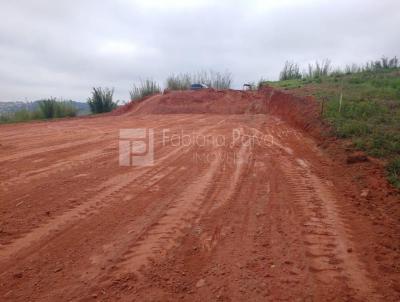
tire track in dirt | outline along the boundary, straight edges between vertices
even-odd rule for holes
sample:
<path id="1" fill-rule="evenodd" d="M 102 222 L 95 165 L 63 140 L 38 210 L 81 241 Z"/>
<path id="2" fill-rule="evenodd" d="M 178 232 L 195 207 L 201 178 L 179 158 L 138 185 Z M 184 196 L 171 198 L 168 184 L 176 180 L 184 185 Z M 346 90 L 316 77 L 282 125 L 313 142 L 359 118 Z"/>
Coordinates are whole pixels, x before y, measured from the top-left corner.
<path id="1" fill-rule="evenodd" d="M 195 223 L 199 223 L 201 218 L 205 216 L 209 217 L 213 212 L 235 201 L 238 197 L 242 189 L 245 179 L 249 178 L 254 158 L 254 149 L 260 147 L 257 142 L 252 140 L 256 135 L 261 133 L 257 128 L 250 127 L 246 124 L 241 124 L 236 126 L 244 140 L 234 142 L 239 149 L 234 149 L 230 146 L 231 155 L 234 159 L 233 164 L 233 169 L 224 171 L 220 176 L 220 188 L 214 192 L 210 197 L 212 201 L 211 205 L 204 210 L 204 214 L 199 216 Z M 223 231 L 223 225 L 219 225 L 211 232 L 202 232 L 199 238 L 202 248 L 207 251 L 211 251 L 217 245 Z M 269 145 L 267 149 L 262 151 L 270 152 L 273 150 L 272 145 Z"/>
<path id="2" fill-rule="evenodd" d="M 281 159 L 281 166 L 295 198 L 294 202 L 300 204 L 304 212 L 306 220 L 304 224 L 304 242 L 308 249 L 307 255 L 312 263 L 309 269 L 315 276 L 320 281 L 327 285 L 333 283 L 345 284 L 350 287 L 356 297 L 363 300 L 376 301 L 380 300 L 373 283 L 361 262 L 352 251 L 349 238 L 351 237 L 347 230 L 336 205 L 335 198 L 327 184 L 312 173 L 309 164 L 305 161 L 300 159 L 286 158 Z"/>
<path id="3" fill-rule="evenodd" d="M 105 182 L 96 187 L 90 186 L 83 190 L 83 192 L 79 192 L 71 199 L 66 200 L 64 207 L 59 201 L 61 209 L 57 208 L 57 206 L 51 209 L 52 216 L 47 215 L 41 216 L 42 221 L 33 220 L 33 224 L 24 230 L 20 228 L 18 233 L 10 233 L 13 234 L 1 242 L 0 243 L 0 249 L 14 241 L 19 239 L 30 233 L 32 229 L 37 228 L 46 224 L 50 221 L 54 220 L 63 215 L 67 212 L 84 206 L 88 199 L 94 199 L 89 195 L 96 194 L 104 190 L 113 185 L 112 182 Z M 69 174 L 65 171 L 70 171 L 74 173 L 74 167 L 80 169 L 85 168 L 84 164 L 87 164 L 90 168 L 93 162 L 88 157 L 86 161 L 80 161 L 74 164 L 61 166 L 47 175 L 40 174 L 41 177 L 50 177 L 53 172 L 58 173 L 63 172 L 63 178 L 67 179 L 84 177 L 85 182 L 82 183 L 83 187 L 87 183 L 86 179 L 90 179 L 94 184 L 98 179 L 87 173 L 92 173 L 93 169 L 86 168 L 84 174 Z M 27 191 L 21 191 L 19 196 L 15 194 L 20 192 L 14 190 L 12 197 L 8 193 L 8 206 L 16 207 L 16 210 L 9 214 L 10 219 L 6 222 L 10 223 L 8 227 L 10 229 L 14 221 L 19 222 L 20 212 L 24 213 L 25 208 L 21 207 L 21 204 L 28 203 L 28 208 L 31 207 L 29 199 L 31 198 L 29 194 L 25 194 Z M 48 189 L 54 188 L 59 191 L 59 187 L 64 185 L 63 181 L 60 182 L 52 182 L 48 187 Z M 43 215 L 43 211 L 50 211 L 50 207 L 46 206 L 46 203 L 41 202 L 36 204 L 38 206 L 42 205 L 43 210 L 38 215 Z M 97 159 L 114 153 L 99 152 Z M 111 163 L 109 160 L 109 165 L 113 163 L 118 166 L 116 159 L 118 155 L 114 154 L 115 159 Z M 114 171 L 107 177 L 120 177 L 118 173 L 116 176 Z M 0 206 L 4 209 L 7 205 L 6 203 L 5 203 Z M 28 212 L 28 218 L 34 217 Z M 125 177 L 130 178 L 129 173 Z M 42 200 L 50 200 L 45 198 Z M 61 179 L 57 178 L 58 181 Z M 47 178 L 44 179 L 45 182 Z"/>
<path id="4" fill-rule="evenodd" d="M 110 204 L 112 200 L 111 197 L 133 183 L 141 184 L 140 188 L 146 189 L 149 186 L 143 184 L 147 182 L 156 175 L 166 169 L 162 166 L 168 161 L 175 157 L 181 157 L 190 150 L 184 146 L 180 146 L 169 152 L 165 152 L 166 154 L 158 159 L 155 167 L 145 168 L 141 170 L 118 175 L 107 181 L 95 189 L 96 192 L 100 192 L 93 197 L 73 208 L 68 210 L 60 215 L 50 219 L 48 222 L 35 228 L 31 231 L 12 241 L 0 246 L 0 262 L 7 259 L 19 251 L 29 246 L 33 243 L 59 230 L 64 226 L 73 222 L 73 221 L 80 220 L 99 211 L 103 207 Z M 201 133 L 205 133 L 216 126 L 207 126 L 202 129 Z"/>
<path id="5" fill-rule="evenodd" d="M 265 196 L 266 191 L 258 186 L 262 183 L 253 175 L 255 171 L 257 162 L 254 157 L 244 153 L 244 157 L 250 157 L 243 166 L 238 165 L 240 173 L 236 172 L 240 175 L 238 185 L 234 194 L 222 197 L 229 197 L 222 206 L 217 208 L 199 222 L 200 233 L 195 245 L 201 246 L 199 257 L 203 258 L 202 267 L 191 273 L 196 275 L 198 279 L 203 278 L 207 281 L 207 288 L 198 292 L 199 301 L 210 295 L 217 295 L 219 300 L 246 301 L 247 297 L 245 287 L 250 286 L 253 292 L 252 301 L 263 301 L 254 298 L 263 278 L 263 274 L 253 272 L 247 269 L 249 265 L 253 266 L 252 259 L 257 256 L 253 239 L 259 232 L 257 223 L 262 214 L 262 210 L 269 197 Z M 254 148 L 243 148 L 248 152 L 254 153 Z M 233 173 L 228 174 L 228 179 L 233 180 Z M 242 182 L 242 178 L 248 180 Z"/>
<path id="6" fill-rule="evenodd" d="M 101 149 L 98 149 L 90 151 L 72 157 L 67 160 L 62 160 L 50 165 L 48 165 L 42 168 L 21 173 L 19 175 L 1 183 L 1 186 L 5 189 L 10 190 L 13 186 L 17 186 L 22 184 L 27 183 L 56 174 L 68 171 L 73 169 L 79 166 L 83 166 L 94 161 L 100 160 L 101 158 L 106 157 L 113 153 L 109 151 L 105 152 Z"/>
<path id="7" fill-rule="evenodd" d="M 3 189 L 10 190 L 14 186 L 19 185 L 23 183 L 27 183 L 59 173 L 73 170 L 74 168 L 81 167 L 81 169 L 84 169 L 85 165 L 91 165 L 92 163 L 100 161 L 114 154 L 117 159 L 117 146 L 111 146 L 107 149 L 107 145 L 99 145 L 100 142 L 93 146 L 95 149 L 69 158 L 69 159 L 59 161 L 55 163 L 39 169 L 21 173 L 19 175 L 1 183 L 0 185 Z M 161 140 L 153 142 L 155 143 L 155 148 L 161 147 Z M 101 142 L 104 143 L 110 143 L 106 140 Z M 113 151 L 105 151 L 111 148 Z"/>
<path id="8" fill-rule="evenodd" d="M 363 265 L 352 251 L 350 243 L 351 236 L 348 232 L 337 208 L 335 199 L 328 182 L 321 180 L 317 175 L 312 173 L 310 165 L 307 161 L 296 157 L 292 149 L 282 142 L 287 138 L 294 139 L 297 144 L 301 144 L 305 138 L 299 133 L 279 120 L 274 121 L 281 127 L 274 127 L 265 131 L 273 137 L 273 146 L 284 152 L 274 153 L 279 164 L 279 168 L 286 177 L 296 203 L 300 205 L 306 220 L 304 227 L 305 244 L 308 250 L 307 255 L 311 262 L 310 270 L 320 282 L 329 285 L 334 279 L 338 286 L 345 284 L 350 287 L 356 297 L 360 299 L 370 299 L 378 301 L 380 297 L 377 294 L 372 281 L 369 277 Z M 314 152 L 316 147 L 311 143 L 311 147 Z M 317 156 L 321 156 L 321 152 L 315 152 Z M 302 152 L 308 152 L 306 147 Z M 254 129 L 258 133 L 265 133 Z M 302 145 L 298 149 L 302 150 Z"/>
<path id="9" fill-rule="evenodd" d="M 238 150 L 232 149 L 230 153 L 229 153 L 233 160 L 234 170 L 230 172 L 231 178 L 229 174 L 224 176 L 225 186 L 222 187 L 221 190 L 217 192 L 219 196 L 214 196 L 214 202 L 212 206 L 208 211 L 213 211 L 227 203 L 237 195 L 240 188 L 240 185 L 244 179 L 244 170 L 246 165 L 249 161 L 251 156 L 251 145 L 245 143 L 239 145 Z M 241 133 L 243 134 L 243 129 L 241 129 Z"/>
<path id="10" fill-rule="evenodd" d="M 178 196 L 186 186 L 188 181 L 193 176 L 187 168 L 178 164 L 177 168 L 166 176 L 161 178 L 150 187 L 146 187 L 145 194 L 139 194 L 135 196 L 130 193 L 126 195 L 120 194 L 123 201 L 119 206 L 124 208 L 131 213 L 123 228 L 118 230 L 118 232 L 113 239 L 105 244 L 100 252 L 96 252 L 89 257 L 92 265 L 89 270 L 86 267 L 81 274 L 84 280 L 92 281 L 99 277 L 104 283 L 116 281 L 114 271 L 117 268 L 113 266 L 108 271 L 102 271 L 109 263 L 116 263 L 118 265 L 125 257 L 127 253 L 138 240 L 144 234 L 160 221 L 175 202 L 175 198 L 171 196 Z M 156 197 L 161 188 L 167 188 L 171 195 L 161 199 Z M 112 211 L 115 217 L 121 217 L 120 211 Z M 134 205 L 130 202 L 135 199 Z"/>
<path id="11" fill-rule="evenodd" d="M 213 180 L 217 171 L 221 164 L 221 160 L 214 160 L 209 166 L 205 173 L 188 186 L 177 199 L 175 204 L 167 210 L 163 217 L 151 228 L 145 231 L 138 241 L 127 252 L 122 262 L 119 266 L 119 272 L 126 273 L 137 272 L 141 266 L 145 265 L 149 258 L 162 257 L 176 244 L 176 239 L 180 237 L 184 228 L 190 225 L 190 221 L 198 214 L 197 212 L 204 201 L 204 197 L 208 189 L 213 186 Z"/>
<path id="12" fill-rule="evenodd" d="M 234 150 L 232 155 L 234 159 L 233 166 L 233 170 L 226 170 L 218 176 L 219 178 L 217 184 L 219 185 L 211 193 L 208 199 L 212 202 L 207 207 L 203 209 L 203 214 L 196 219 L 196 224 L 199 224 L 202 219 L 208 220 L 208 217 L 211 217 L 212 213 L 225 206 L 226 206 L 235 200 L 239 194 L 246 175 L 250 161 L 252 148 L 250 144 L 241 144 L 238 151 Z M 223 233 L 223 225 L 218 225 L 211 231 L 203 231 L 199 230 L 200 235 L 199 240 L 202 250 L 209 252 L 216 247 Z"/>
<path id="13" fill-rule="evenodd" d="M 68 282 L 69 286 L 67 290 L 49 288 L 44 296 L 42 292 L 33 289 L 29 296 L 34 300 L 40 300 L 44 299 L 57 300 L 60 295 L 69 296 L 71 300 L 79 300 L 83 297 L 88 297 L 89 285 L 95 287 L 100 283 L 104 286 L 104 282 L 109 284 L 115 281 L 113 273 L 113 266 L 126 250 L 141 229 L 151 225 L 157 217 L 161 217 L 166 210 L 173 203 L 168 201 L 179 194 L 187 184 L 187 180 L 193 178 L 193 170 L 181 164 L 190 158 L 190 153 L 186 152 L 182 156 L 175 157 L 163 165 L 162 172 L 147 180 L 142 178 L 140 182 L 114 194 L 112 206 L 107 206 L 101 211 L 78 221 L 63 230 L 56 236 L 51 237 L 36 250 L 20 262 L 20 266 L 24 267 L 33 261 L 44 263 L 41 271 L 53 274 L 52 262 L 69 263 L 63 270 L 63 274 L 58 276 L 58 280 L 62 282 Z M 71 249 L 65 253 L 59 247 L 67 242 L 72 242 L 73 252 L 71 256 Z M 22 269 L 17 267 L 7 267 L 8 275 L 12 275 L 12 271 Z M 160 192 L 167 187 L 169 194 L 161 194 L 165 197 L 160 201 Z M 43 273 L 37 280 L 48 277 Z M 82 284 L 86 284 L 86 289 L 82 292 Z M 7 278 L 7 272 L 1 276 Z M 97 252 L 93 253 L 93 246 Z M 160 175 L 165 172 L 169 172 L 165 175 Z M 28 250 L 33 250 L 34 246 Z"/>
<path id="14" fill-rule="evenodd" d="M 0 205 L 0 209 L 8 210 L 15 206 L 15 210 L 6 212 L 4 223 L 3 233 L 0 232 L 1 237 L 0 245 L 5 245 L 16 239 L 21 237 L 32 229 L 44 224 L 50 219 L 50 212 L 52 217 L 57 217 L 69 209 L 74 208 L 80 204 L 80 202 L 88 197 L 82 195 L 87 195 L 91 192 L 96 193 L 99 189 L 93 190 L 92 185 L 102 179 L 115 175 L 115 170 L 113 165 L 117 165 L 118 153 L 117 136 L 114 141 L 104 140 L 102 144 L 93 144 L 88 146 L 82 147 L 83 149 L 94 148 L 99 149 L 70 158 L 68 161 L 58 161 L 53 165 L 43 168 L 44 164 L 41 163 L 40 167 L 21 174 L 6 183 L 1 182 L 0 191 L 4 191 L 5 202 Z M 31 186 L 41 190 L 44 198 L 39 201 L 35 202 L 35 208 L 32 208 L 32 202 L 36 196 L 31 196 L 30 190 L 15 190 L 16 187 L 22 185 L 29 180 Z M 178 126 L 188 119 L 178 116 L 177 118 L 158 123 L 155 129 L 159 129 L 166 125 L 170 127 Z M 164 149 L 161 145 L 162 137 L 156 137 L 155 145 L 156 151 L 156 158 L 164 154 L 157 152 Z M 67 200 L 62 201 L 54 200 L 59 195 L 63 195 L 64 191 L 74 194 Z M 83 192 L 73 184 L 80 179 L 82 179 L 82 184 Z M 59 155 L 55 154 L 46 161 L 53 161 Z M 105 174 L 107 166 L 113 169 L 109 173 Z M 18 168 L 27 166 L 18 164 Z M 30 189 L 26 186 L 22 186 L 22 189 Z M 52 175 L 58 176 L 53 181 Z M 97 171 L 97 175 L 104 175 L 99 177 L 93 172 Z M 55 191 L 59 194 L 50 194 Z M 19 217 L 24 217 L 25 222 Z M 111 132 L 117 133 L 117 129 Z M 114 158 L 110 158 L 114 152 Z M 59 192 L 61 187 L 63 192 Z M 106 150 L 114 150 L 109 152 Z M 15 228 L 18 232 L 14 232 Z M 99 165 L 94 163 L 99 162 Z M 80 170 L 85 173 L 80 173 Z"/>
<path id="15" fill-rule="evenodd" d="M 85 139 L 72 142 L 59 144 L 54 146 L 42 147 L 37 148 L 33 150 L 26 151 L 22 151 L 8 156 L 2 156 L 0 159 L 0 163 L 11 161 L 19 160 L 19 159 L 44 153 L 58 151 L 65 149 L 71 148 L 72 147 L 76 147 L 88 144 L 89 143 L 94 143 L 99 141 L 98 137 L 93 139 Z"/>
<path id="16" fill-rule="evenodd" d="M 72 136 L 69 138 L 74 141 L 65 143 L 55 142 L 55 145 L 51 146 L 41 147 L 36 147 L 32 148 L 24 143 L 24 148 L 29 150 L 20 150 L 16 153 L 11 155 L 5 156 L 0 157 L 0 163 L 11 161 L 19 160 L 23 158 L 29 157 L 45 153 L 64 150 L 71 148 L 77 147 L 81 147 L 82 145 L 103 143 L 108 140 L 112 139 L 113 131 L 109 132 L 102 131 L 98 129 L 93 126 L 87 125 L 89 126 L 80 128 L 86 129 L 88 134 L 89 138 L 81 139 L 78 140 Z M 172 121 L 158 122 L 156 129 L 161 129 L 166 126 L 172 127 L 187 121 L 191 118 L 181 117 L 177 119 Z M 148 128 L 152 128 L 152 123 L 146 127 Z M 99 134 L 93 138 L 93 133 Z M 53 131 L 48 131 L 54 135 Z M 13 137 L 13 141 L 17 140 Z M 121 128 L 124 125 L 120 125 Z M 104 138 L 108 136 L 108 138 Z M 20 138 L 23 139 L 24 137 Z"/>
<path id="17" fill-rule="evenodd" d="M 296 204 L 300 204 L 308 221 L 304 224 L 305 230 L 305 243 L 308 250 L 307 257 L 313 262 L 309 270 L 324 284 L 331 284 L 332 280 L 350 287 L 356 297 L 360 299 L 368 299 L 372 301 L 378 301 L 382 298 L 377 293 L 373 283 L 363 265 L 352 251 L 349 240 L 351 236 L 341 218 L 335 203 L 335 199 L 329 187 L 333 183 L 323 181 L 311 172 L 310 167 L 307 161 L 297 158 L 291 148 L 282 142 L 288 138 L 288 134 L 292 135 L 298 145 L 303 141 L 301 134 L 282 123 L 280 128 L 267 129 L 266 133 L 273 135 L 273 148 L 270 149 L 280 164 L 279 166 L 286 176 L 295 197 Z M 256 133 L 265 133 L 253 128 L 249 127 Z M 315 147 L 312 143 L 309 147 L 315 152 Z M 320 150 L 315 154 L 321 156 Z M 274 149 L 282 152 L 273 152 Z"/>
<path id="18" fill-rule="evenodd" d="M 91 256 L 93 260 L 94 266 L 90 272 L 85 272 L 85 279 L 92 280 L 100 275 L 104 275 L 101 279 L 106 284 L 118 282 L 138 272 L 139 268 L 146 265 L 149 260 L 158 260 L 177 244 L 177 240 L 179 236 L 184 235 L 184 229 L 192 224 L 195 218 L 204 213 L 201 209 L 205 203 L 209 202 L 210 198 L 210 192 L 214 192 L 218 184 L 218 179 L 222 166 L 222 157 L 217 155 L 214 160 L 219 163 L 219 168 L 212 166 L 215 169 L 212 184 L 204 184 L 207 189 L 199 200 L 190 200 L 188 196 L 182 194 L 191 194 L 195 185 L 197 186 L 199 181 L 197 177 L 188 184 L 184 184 L 187 179 L 195 177 L 191 171 L 192 169 L 187 167 L 187 160 L 192 161 L 196 159 L 186 157 L 175 161 L 179 166 L 178 173 L 174 173 L 177 183 L 167 190 L 171 193 L 156 202 L 152 200 L 153 193 L 149 190 L 147 195 L 142 197 L 139 203 L 146 205 L 143 209 L 135 209 L 135 217 L 126 229 L 121 231 L 119 236 L 114 241 L 107 244 L 112 250 L 108 248 L 102 253 L 97 253 Z M 116 259 L 118 259 L 116 266 L 105 274 L 99 269 L 111 260 L 114 264 Z M 136 255 L 138 246 L 143 249 L 154 249 L 148 254 Z M 205 164 L 209 166 L 211 162 L 193 161 L 197 168 Z M 193 152 L 199 152 L 208 153 L 202 147 Z M 133 272 L 129 266 L 132 260 L 135 263 Z M 182 206 L 186 199 L 190 204 L 183 209 Z M 173 197 L 173 194 L 178 194 L 180 201 Z M 181 213 L 182 209 L 186 213 Z M 204 166 L 200 169 L 205 170 Z"/>
<path id="19" fill-rule="evenodd" d="M 83 219 L 88 216 L 93 214 L 98 211 L 103 207 L 110 204 L 112 195 L 117 193 L 133 183 L 141 184 L 140 188 L 144 188 L 148 187 L 141 185 L 147 182 L 165 169 L 163 168 L 161 163 L 176 155 L 180 156 L 183 155 L 178 153 L 182 151 L 180 147 L 169 153 L 159 160 L 160 167 L 158 166 L 154 169 L 144 169 L 140 171 L 135 171 L 116 176 L 102 184 L 102 185 L 95 190 L 99 193 L 93 197 L 76 207 L 68 210 L 62 214 L 53 218 L 46 223 L 37 227 L 28 233 L 6 245 L 0 246 L 0 261 L 6 260 L 11 256 L 21 250 L 28 247 L 33 243 L 59 230 L 64 226 L 73 222 L 74 221 Z"/>
<path id="20" fill-rule="evenodd" d="M 223 158 L 220 150 L 207 151 L 216 153 L 212 162 L 207 162 L 208 167 L 205 173 L 195 181 L 188 185 L 175 201 L 173 202 L 173 206 L 169 207 L 159 220 L 143 230 L 131 247 L 125 252 L 120 264 L 117 266 L 116 275 L 127 274 L 139 271 L 141 267 L 146 265 L 150 259 L 165 256 L 168 251 L 176 245 L 176 240 L 184 234 L 183 229 L 191 225 L 196 217 L 201 216 L 205 212 L 200 210 L 204 204 L 209 198 L 211 192 L 215 191 L 218 184 L 215 179 L 221 174 L 218 173 L 221 169 Z M 203 127 L 199 133 L 205 133 L 216 126 Z M 216 124 L 217 127 L 227 120 L 225 119 Z"/>
<path id="21" fill-rule="evenodd" d="M 35 228 L 28 233 L 6 245 L 0 246 L 0 261 L 6 260 L 11 256 L 21 250 L 28 247 L 33 243 L 49 235 L 53 232 L 59 231 L 64 226 L 73 222 L 73 221 L 80 220 L 99 211 L 103 207 L 110 202 L 110 197 L 114 194 L 120 192 L 123 188 L 136 182 L 148 181 L 149 179 L 143 178 L 149 173 L 145 170 L 140 172 L 135 172 L 119 175 L 108 181 L 99 188 L 97 189 L 101 192 L 92 198 L 78 206 L 65 212 L 59 216 L 55 217 L 46 223 Z M 156 174 L 162 169 L 158 169 L 155 173 Z M 154 175 L 150 174 L 150 178 Z"/>

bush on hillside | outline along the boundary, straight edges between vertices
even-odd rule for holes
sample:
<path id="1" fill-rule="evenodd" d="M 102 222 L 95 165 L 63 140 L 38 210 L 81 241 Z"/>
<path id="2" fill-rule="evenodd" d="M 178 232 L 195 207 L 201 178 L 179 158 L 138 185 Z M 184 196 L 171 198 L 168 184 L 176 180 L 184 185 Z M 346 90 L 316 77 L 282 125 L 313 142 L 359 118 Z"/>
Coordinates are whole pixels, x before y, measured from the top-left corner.
<path id="1" fill-rule="evenodd" d="M 327 59 L 326 59 L 321 62 L 317 61 L 316 61 L 314 65 L 309 63 L 308 67 L 308 71 L 304 76 L 303 74 L 303 78 L 310 79 L 319 79 L 323 77 L 329 76 L 331 73 L 331 61 Z"/>
<path id="2" fill-rule="evenodd" d="M 150 79 L 146 79 L 148 80 L 142 81 L 138 86 L 134 84 L 132 88 L 129 92 L 131 101 L 136 101 L 145 97 L 160 93 L 161 91 L 160 87 L 156 81 Z"/>
<path id="3" fill-rule="evenodd" d="M 77 112 L 77 110 L 73 105 L 71 101 L 59 100 L 55 98 L 51 98 L 49 99 L 45 99 L 38 102 L 39 110 L 41 117 L 46 119 L 66 117 L 72 117 L 76 116 Z"/>
<path id="4" fill-rule="evenodd" d="M 117 103 L 113 101 L 113 97 L 114 89 L 104 88 L 104 89 L 100 87 L 96 88 L 93 88 L 92 94 L 92 98 L 88 98 L 87 102 L 90 108 L 91 112 L 95 114 L 100 113 L 109 112 L 116 108 L 117 107 Z"/>
<path id="5" fill-rule="evenodd" d="M 279 78 L 281 81 L 286 80 L 301 79 L 302 76 L 300 72 L 299 65 L 296 63 L 286 61 L 282 71 L 281 72 Z"/>

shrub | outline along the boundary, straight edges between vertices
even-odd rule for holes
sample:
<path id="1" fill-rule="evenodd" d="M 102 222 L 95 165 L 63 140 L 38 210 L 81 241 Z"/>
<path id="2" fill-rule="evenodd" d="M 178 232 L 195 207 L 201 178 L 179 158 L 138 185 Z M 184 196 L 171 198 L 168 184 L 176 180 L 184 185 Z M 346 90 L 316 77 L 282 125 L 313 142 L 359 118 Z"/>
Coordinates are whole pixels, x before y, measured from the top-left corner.
<path id="1" fill-rule="evenodd" d="M 71 101 L 59 101 L 61 102 L 57 102 L 57 104 L 54 117 L 58 118 L 63 117 L 73 117 L 77 115 L 77 113 L 78 109 L 73 105 Z"/>
<path id="2" fill-rule="evenodd" d="M 195 82 L 201 83 L 205 83 L 208 87 L 216 89 L 229 89 L 232 83 L 232 77 L 231 73 L 227 71 L 223 73 L 210 70 L 208 73 L 200 73 L 198 74 L 198 78 Z"/>
<path id="3" fill-rule="evenodd" d="M 296 63 L 286 61 L 282 71 L 281 72 L 279 78 L 281 81 L 286 80 L 302 79 L 302 76 L 300 72 L 299 65 Z"/>
<path id="4" fill-rule="evenodd" d="M 166 81 L 166 85 L 167 89 L 174 90 L 184 90 L 189 89 L 191 84 L 192 84 L 192 77 L 190 74 L 186 73 L 184 74 L 172 75 L 168 77 Z"/>
<path id="5" fill-rule="evenodd" d="M 99 87 L 97 88 L 93 88 L 92 95 L 91 99 L 89 97 L 87 102 L 89 106 L 92 113 L 100 113 L 109 112 L 116 108 L 117 107 L 117 103 L 113 101 L 113 97 L 114 89 L 104 88 Z"/>
<path id="6" fill-rule="evenodd" d="M 36 114 L 41 116 L 40 117 L 42 118 L 49 119 L 53 118 L 72 117 L 76 116 L 77 112 L 77 110 L 73 105 L 71 101 L 62 100 L 58 100 L 54 98 L 49 98 L 51 99 L 45 99 L 38 102 L 39 110 Z"/>
<path id="7" fill-rule="evenodd" d="M 42 100 L 39 103 L 39 109 L 42 114 L 43 118 L 48 118 L 46 119 L 53 118 L 55 115 L 56 101 L 54 98 L 50 98 L 52 99 Z"/>
<path id="8" fill-rule="evenodd" d="M 311 79 L 320 79 L 321 77 L 325 77 L 331 74 L 331 61 L 328 59 L 324 59 L 321 63 L 317 61 L 316 60 L 315 65 L 309 64 L 308 67 L 308 72 L 305 76 L 306 78 Z M 338 71 L 338 70 L 334 71 L 337 75 Z"/>
<path id="9" fill-rule="evenodd" d="M 148 96 L 160 93 L 161 91 L 160 87 L 157 82 L 154 81 L 150 79 L 145 80 L 141 82 L 139 86 L 133 85 L 132 90 L 129 91 L 131 101 L 136 101 L 145 97 Z"/>

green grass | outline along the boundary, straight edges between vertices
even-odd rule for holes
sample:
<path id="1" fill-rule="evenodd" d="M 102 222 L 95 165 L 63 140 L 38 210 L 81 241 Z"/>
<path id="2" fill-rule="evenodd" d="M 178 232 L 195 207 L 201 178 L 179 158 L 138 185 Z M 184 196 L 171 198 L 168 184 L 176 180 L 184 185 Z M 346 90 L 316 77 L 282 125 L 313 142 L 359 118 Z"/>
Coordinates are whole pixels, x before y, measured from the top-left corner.
<path id="1" fill-rule="evenodd" d="M 12 113 L 4 113 L 0 115 L 0 123 L 14 123 L 25 122 L 33 120 L 41 119 L 42 118 L 39 112 L 35 111 L 36 112 L 29 111 L 26 109 L 22 109 Z"/>
<path id="2" fill-rule="evenodd" d="M 137 101 L 142 99 L 145 97 L 160 93 L 161 89 L 157 82 L 154 81 L 150 79 L 148 79 L 144 81 L 141 81 L 140 85 L 133 85 L 132 89 L 129 92 L 131 101 Z"/>
<path id="3" fill-rule="evenodd" d="M 398 158 L 396 158 L 389 163 L 386 168 L 389 181 L 395 186 L 398 188 L 400 188 L 400 159 Z"/>
<path id="4" fill-rule="evenodd" d="M 278 88 L 283 89 L 289 89 L 300 88 L 304 86 L 305 84 L 310 83 L 310 81 L 299 79 L 289 79 L 291 80 L 276 81 L 278 82 L 268 81 L 264 81 L 263 84 L 264 84 Z"/>
<path id="5" fill-rule="evenodd" d="M 166 88 L 170 90 L 185 90 L 190 89 L 191 84 L 198 83 L 207 85 L 209 88 L 220 89 L 230 89 L 232 82 L 232 75 L 229 71 L 221 72 L 217 72 L 212 70 L 206 71 L 203 70 L 199 72 L 190 74 L 190 73 L 177 74 L 173 74 L 167 77 L 166 84 Z"/>
<path id="6" fill-rule="evenodd" d="M 400 189 L 400 68 L 374 71 L 359 72 L 351 74 L 339 73 L 313 79 L 298 79 L 274 82 L 266 82 L 266 84 L 279 88 L 293 91 L 297 94 L 303 95 L 312 94 L 319 100 L 327 99 L 323 117 L 331 124 L 336 136 L 352 140 L 355 149 L 366 151 L 368 155 L 386 160 L 387 164 L 388 180 Z M 340 99 L 341 91 L 343 95 L 340 109 Z"/>

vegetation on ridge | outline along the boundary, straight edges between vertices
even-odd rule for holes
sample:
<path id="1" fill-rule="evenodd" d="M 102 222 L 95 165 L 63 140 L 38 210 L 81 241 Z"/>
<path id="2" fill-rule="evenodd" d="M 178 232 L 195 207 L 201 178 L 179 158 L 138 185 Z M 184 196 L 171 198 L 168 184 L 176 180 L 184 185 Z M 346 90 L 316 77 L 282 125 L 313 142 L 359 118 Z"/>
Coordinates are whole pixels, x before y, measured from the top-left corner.
<path id="1" fill-rule="evenodd" d="M 350 139 L 355 149 L 365 151 L 368 155 L 386 160 L 388 177 L 391 183 L 400 188 L 400 66 L 397 57 L 391 59 L 384 57 L 380 60 L 369 62 L 361 66 L 354 64 L 341 69 L 332 70 L 329 60 L 313 65 L 309 65 L 309 70 L 300 77 L 274 82 L 265 81 L 261 84 L 267 84 L 278 88 L 290 90 L 297 94 L 304 95 L 313 95 L 320 101 L 324 100 L 325 106 L 323 116 L 332 126 L 335 135 L 340 138 Z M 286 64 L 283 71 L 288 69 Z"/>

